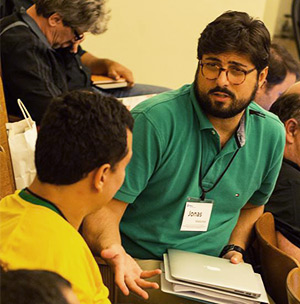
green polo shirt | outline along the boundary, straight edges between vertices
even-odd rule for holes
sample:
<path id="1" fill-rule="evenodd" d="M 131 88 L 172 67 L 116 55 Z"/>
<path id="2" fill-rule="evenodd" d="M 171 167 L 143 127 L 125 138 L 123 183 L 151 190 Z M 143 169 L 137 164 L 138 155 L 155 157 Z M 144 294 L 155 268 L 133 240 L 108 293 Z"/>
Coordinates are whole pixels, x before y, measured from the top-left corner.
<path id="1" fill-rule="evenodd" d="M 194 94 L 193 85 L 186 85 L 179 89 L 158 95 L 142 103 L 133 109 L 132 113 L 135 119 L 133 135 L 133 157 L 127 169 L 125 182 L 114 198 L 129 203 L 120 225 L 122 241 L 126 251 L 134 257 L 146 259 L 153 258 L 162 258 L 162 254 L 169 248 L 174 248 L 217 256 L 228 240 L 237 222 L 241 208 L 248 202 L 257 205 L 262 205 L 266 203 L 273 189 L 280 169 L 285 141 L 285 135 L 283 125 L 276 116 L 253 103 L 247 108 L 236 133 L 221 150 L 219 135 L 199 106 Z M 202 193 L 199 183 L 200 166 L 202 163 L 202 184 L 205 190 L 211 189 L 228 164 L 238 148 L 240 148 L 229 168 L 216 186 L 206 194 L 206 198 L 215 200 L 207 232 L 180 231 L 185 205 L 188 197 L 199 198 Z"/>

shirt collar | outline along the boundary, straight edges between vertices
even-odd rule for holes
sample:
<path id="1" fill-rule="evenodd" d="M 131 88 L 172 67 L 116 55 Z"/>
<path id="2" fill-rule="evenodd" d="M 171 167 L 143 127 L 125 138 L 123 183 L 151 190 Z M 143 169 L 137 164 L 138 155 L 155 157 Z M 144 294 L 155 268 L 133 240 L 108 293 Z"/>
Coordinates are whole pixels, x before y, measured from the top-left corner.
<path id="1" fill-rule="evenodd" d="M 194 90 L 194 83 L 193 83 L 190 88 L 190 96 L 191 100 L 199 121 L 199 125 L 200 131 L 207 129 L 214 129 L 213 125 L 212 124 L 207 117 L 201 108 L 196 98 Z M 248 107 L 247 107 L 240 121 L 239 126 L 235 134 L 236 135 L 235 137 L 239 146 L 242 147 L 245 145 L 246 141 L 246 125 L 247 117 L 249 116 L 249 112 Z"/>
<path id="2" fill-rule="evenodd" d="M 19 196 L 24 200 L 30 203 L 37 205 L 43 206 L 55 212 L 61 216 L 66 220 L 67 220 L 63 214 L 60 209 L 51 202 L 35 194 L 35 196 L 28 188 L 24 188 L 26 189 L 22 189 L 19 193 Z"/>
<path id="3" fill-rule="evenodd" d="M 300 171 L 300 166 L 299 168 L 298 164 L 295 163 L 290 160 L 289 160 L 285 158 L 284 157 L 283 162 L 284 162 L 290 165 L 296 169 Z"/>
<path id="4" fill-rule="evenodd" d="M 26 12 L 26 11 L 23 7 L 20 11 L 21 18 L 23 19 L 23 20 L 38 37 L 48 48 L 52 48 L 49 42 L 46 37 L 37 24 Z"/>

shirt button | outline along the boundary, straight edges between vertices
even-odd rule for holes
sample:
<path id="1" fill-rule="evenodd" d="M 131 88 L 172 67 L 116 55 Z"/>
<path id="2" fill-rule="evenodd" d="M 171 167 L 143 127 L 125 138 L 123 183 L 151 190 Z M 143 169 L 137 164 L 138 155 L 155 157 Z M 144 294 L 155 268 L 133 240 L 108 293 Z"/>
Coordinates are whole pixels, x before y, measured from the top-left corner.
<path id="1" fill-rule="evenodd" d="M 217 133 L 213 130 L 211 131 L 214 136 L 215 134 Z"/>

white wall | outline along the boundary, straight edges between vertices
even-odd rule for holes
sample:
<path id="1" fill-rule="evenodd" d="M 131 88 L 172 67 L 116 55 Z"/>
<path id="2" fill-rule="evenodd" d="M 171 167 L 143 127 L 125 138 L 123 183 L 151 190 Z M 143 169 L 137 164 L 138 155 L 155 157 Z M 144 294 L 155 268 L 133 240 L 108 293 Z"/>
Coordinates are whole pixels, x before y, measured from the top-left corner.
<path id="1" fill-rule="evenodd" d="M 270 32 L 270 33 L 272 37 L 275 33 L 278 26 L 278 21 L 277 21 L 279 13 L 280 13 L 280 7 L 282 3 L 283 2 L 290 1 L 292 0 L 266 0 L 266 2 L 264 14 L 263 19 L 262 19 L 268 28 Z"/>
<path id="2" fill-rule="evenodd" d="M 130 68 L 134 73 L 136 82 L 166 86 L 172 88 L 176 88 L 193 81 L 197 63 L 196 57 L 197 41 L 201 32 L 206 25 L 226 10 L 233 10 L 246 11 L 249 15 L 263 19 L 265 12 L 266 0 L 184 0 L 153 0 L 149 1 L 141 0 L 109 0 L 108 5 L 111 9 L 111 19 L 109 23 L 107 32 L 99 36 L 88 35 L 82 46 L 98 57 L 114 59 Z"/>
<path id="3" fill-rule="evenodd" d="M 291 15 L 292 1 L 293 0 L 279 0 L 279 1 L 277 17 L 276 18 L 274 32 L 275 35 L 280 35 L 282 26 L 285 21 L 287 20 L 285 17 L 286 13 L 287 15 Z M 292 19 L 289 19 L 289 26 L 292 27 Z M 277 1 L 278 1 L 278 0 L 274 0 Z M 270 1 L 272 0 L 268 0 Z"/>

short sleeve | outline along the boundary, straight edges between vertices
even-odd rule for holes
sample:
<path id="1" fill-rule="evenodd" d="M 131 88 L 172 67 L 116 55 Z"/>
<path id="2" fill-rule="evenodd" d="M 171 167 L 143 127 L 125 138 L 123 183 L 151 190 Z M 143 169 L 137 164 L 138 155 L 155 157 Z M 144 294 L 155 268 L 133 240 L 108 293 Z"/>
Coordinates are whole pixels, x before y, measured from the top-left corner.
<path id="1" fill-rule="evenodd" d="M 153 121 L 143 113 L 136 114 L 133 114 L 135 121 L 133 133 L 133 155 L 129 165 L 127 167 L 125 180 L 121 188 L 114 197 L 117 199 L 128 203 L 132 203 L 135 199 L 146 187 L 150 178 L 155 171 L 159 164 L 161 157 L 162 150 L 161 137 Z"/>

